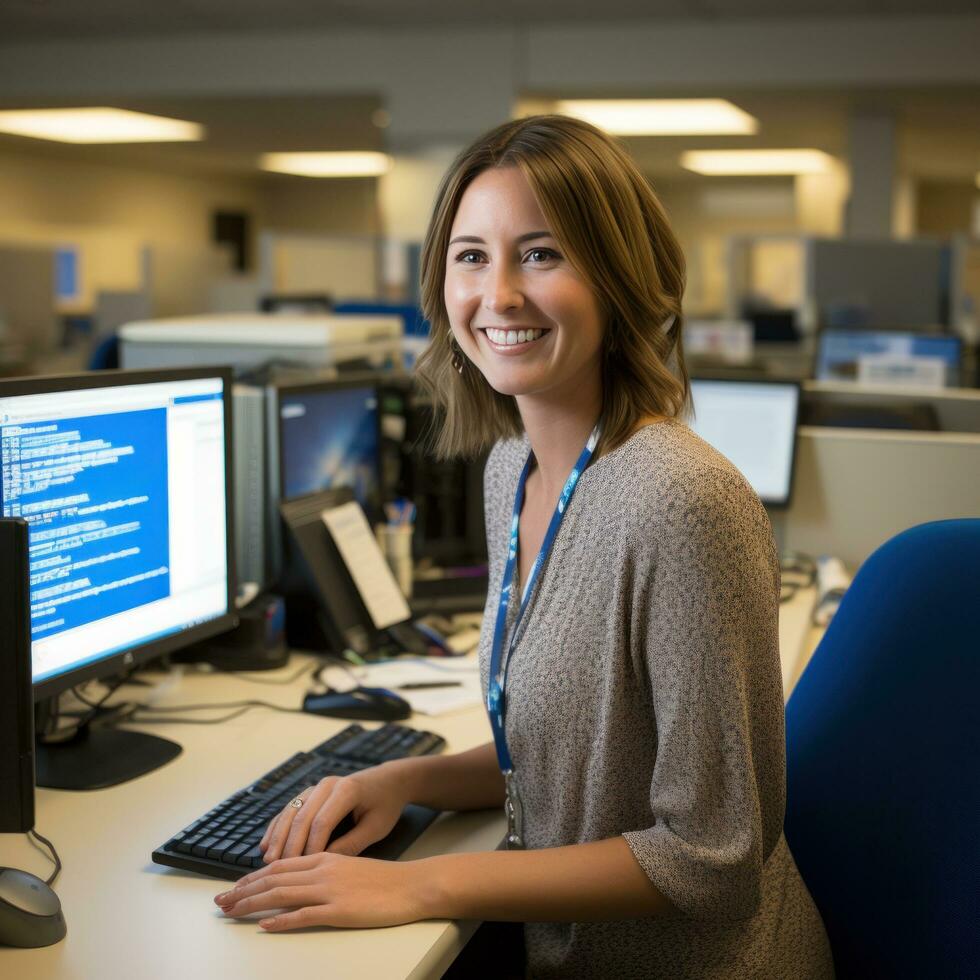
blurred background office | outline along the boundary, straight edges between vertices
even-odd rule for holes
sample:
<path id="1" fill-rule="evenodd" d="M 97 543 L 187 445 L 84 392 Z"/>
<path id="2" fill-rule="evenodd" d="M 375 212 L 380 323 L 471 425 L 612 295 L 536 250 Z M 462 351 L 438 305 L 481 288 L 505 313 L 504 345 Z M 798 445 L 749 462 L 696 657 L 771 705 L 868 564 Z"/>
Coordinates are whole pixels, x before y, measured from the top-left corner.
<path id="1" fill-rule="evenodd" d="M 812 358 L 820 328 L 899 330 L 959 337 L 955 383 L 976 384 L 970 369 L 980 295 L 980 62 L 975 55 L 980 19 L 971 0 L 869 0 L 859 3 L 752 0 L 611 0 L 601 5 L 575 1 L 465 6 L 447 2 L 264 3 L 194 0 L 163 6 L 144 0 L 93 0 L 83 6 L 11 0 L 0 9 L 0 326 L 5 372 L 87 366 L 94 345 L 129 320 L 256 309 L 263 295 L 327 295 L 332 301 L 415 302 L 418 249 L 438 178 L 456 150 L 487 127 L 514 115 L 545 109 L 587 114 L 623 137 L 668 207 L 689 259 L 686 303 L 692 347 L 738 362 L 759 362 L 759 343 L 801 343 Z M 186 123 L 161 136 L 117 127 L 101 135 L 90 122 L 74 132 L 11 110 L 108 106 Z M 367 157 L 340 161 L 354 176 L 316 178 L 281 172 L 332 173 L 329 160 L 264 155 L 367 150 Z M 567 100 L 712 100 L 671 112 L 669 105 L 573 105 Z"/>
<path id="2" fill-rule="evenodd" d="M 15 374 L 227 360 L 246 375 L 267 359 L 328 376 L 352 366 L 404 380 L 427 329 L 417 308 L 420 245 L 439 178 L 456 152 L 479 133 L 509 117 L 548 110 L 581 115 L 622 136 L 667 207 L 688 259 L 686 344 L 694 375 L 706 380 L 800 384 L 798 451 L 772 516 L 781 547 L 837 555 L 853 567 L 892 533 L 925 519 L 970 515 L 980 427 L 976 348 L 980 329 L 980 16 L 971 0 L 780 0 L 607 0 L 459 6 L 446 0 L 337 3 L 186 0 L 164 6 L 144 0 L 93 0 L 83 6 L 11 0 L 0 7 L 0 373 Z M 378 494 L 435 494 L 419 517 L 439 515 L 466 485 L 479 497 L 478 473 L 431 470 L 417 456 L 411 481 L 400 481 L 394 448 Z M 480 515 L 462 501 L 455 527 L 430 528 L 433 556 L 449 562 L 480 550 Z M 381 394 L 382 438 L 397 445 L 421 432 L 424 414 L 401 411 L 397 385 Z M 841 431 L 912 431 L 924 465 L 912 465 L 906 446 Z M 292 328 L 336 316 L 316 341 L 321 357 Z M 249 349 L 223 353 L 213 330 L 223 328 Z M 881 508 L 898 479 L 908 507 Z M 950 499 L 937 498 L 937 473 L 948 475 Z M 353 317 L 382 315 L 377 335 Z"/>

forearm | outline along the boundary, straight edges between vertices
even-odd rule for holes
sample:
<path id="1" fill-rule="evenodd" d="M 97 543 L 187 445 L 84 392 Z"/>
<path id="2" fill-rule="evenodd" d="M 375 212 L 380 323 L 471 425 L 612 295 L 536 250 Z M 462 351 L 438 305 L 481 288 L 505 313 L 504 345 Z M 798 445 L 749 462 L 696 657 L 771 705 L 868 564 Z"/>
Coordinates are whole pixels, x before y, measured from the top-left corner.
<path id="1" fill-rule="evenodd" d="M 508 921 L 574 921 L 607 920 L 663 915 L 675 911 L 669 900 L 652 884 L 636 860 L 624 838 L 618 837 L 595 842 L 539 850 L 486 852 L 440 856 L 415 862 L 429 917 Z"/>
<path id="2" fill-rule="evenodd" d="M 503 777 L 500 773 L 492 742 L 468 751 L 446 756 L 431 756 L 393 761 L 382 766 L 397 782 L 404 797 L 408 802 L 443 810 L 472 810 L 503 806 L 505 794 Z"/>

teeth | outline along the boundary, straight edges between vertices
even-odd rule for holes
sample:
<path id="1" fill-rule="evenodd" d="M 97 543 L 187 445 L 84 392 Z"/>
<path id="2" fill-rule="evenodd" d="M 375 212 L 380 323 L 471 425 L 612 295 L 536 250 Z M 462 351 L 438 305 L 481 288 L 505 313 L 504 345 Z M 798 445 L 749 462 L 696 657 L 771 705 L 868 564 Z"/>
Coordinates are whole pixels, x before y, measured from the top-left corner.
<path id="1" fill-rule="evenodd" d="M 486 332 L 488 338 L 497 345 L 506 346 L 521 344 L 539 339 L 545 331 L 539 329 L 521 330 L 517 331 L 488 328 Z"/>

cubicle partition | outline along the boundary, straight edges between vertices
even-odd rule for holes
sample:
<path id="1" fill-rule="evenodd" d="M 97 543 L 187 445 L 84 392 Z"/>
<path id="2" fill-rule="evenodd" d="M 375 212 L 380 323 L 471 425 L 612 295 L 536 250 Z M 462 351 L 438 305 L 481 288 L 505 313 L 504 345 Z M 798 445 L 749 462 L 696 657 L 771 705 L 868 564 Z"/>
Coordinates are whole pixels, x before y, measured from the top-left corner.
<path id="1" fill-rule="evenodd" d="M 980 516 L 980 432 L 928 432 L 832 428 L 804 426 L 799 429 L 794 494 L 790 508 L 770 514 L 780 550 L 835 556 L 854 568 L 890 537 L 909 527 L 934 520 Z"/>

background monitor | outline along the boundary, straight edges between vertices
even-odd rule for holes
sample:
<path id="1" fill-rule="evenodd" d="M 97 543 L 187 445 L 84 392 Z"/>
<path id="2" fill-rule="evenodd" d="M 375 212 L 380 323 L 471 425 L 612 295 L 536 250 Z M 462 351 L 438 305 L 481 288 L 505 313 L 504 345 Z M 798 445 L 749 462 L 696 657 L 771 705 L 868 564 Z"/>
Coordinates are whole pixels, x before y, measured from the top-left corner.
<path id="1" fill-rule="evenodd" d="M 332 381 L 273 387 L 269 403 L 275 415 L 274 426 L 277 445 L 272 455 L 279 500 L 286 501 L 325 490 L 349 487 L 370 518 L 375 520 L 380 508 L 380 433 L 377 389 L 373 383 Z"/>
<path id="2" fill-rule="evenodd" d="M 54 696 L 84 680 L 118 674 L 132 666 L 233 627 L 235 578 L 232 554 L 230 372 L 223 368 L 148 372 L 106 372 L 75 377 L 35 378 L 0 381 L 0 512 L 5 517 L 20 517 L 28 521 L 32 674 L 36 701 Z M 167 742 L 134 732 L 98 731 L 61 756 L 70 778 L 84 779 L 86 763 L 100 769 L 99 781 L 114 764 L 139 768 L 141 750 L 129 751 L 139 741 Z M 39 784 L 56 785 L 59 752 L 48 745 L 38 759 Z M 118 737 L 110 750 L 101 751 L 97 736 Z"/>
<path id="3" fill-rule="evenodd" d="M 936 365 L 934 377 L 939 379 L 939 386 L 955 386 L 958 381 L 961 353 L 960 338 L 949 335 L 928 335 L 900 332 L 824 329 L 819 336 L 816 378 L 822 381 L 851 381 L 874 380 L 868 376 L 877 364 L 887 368 L 887 373 L 876 372 L 882 378 L 893 376 L 897 384 L 903 381 L 902 364 L 911 372 L 917 362 Z M 922 375 L 917 372 L 916 377 L 910 375 L 904 380 L 914 382 L 919 376 L 928 380 L 929 374 Z"/>
<path id="4" fill-rule="evenodd" d="M 725 456 L 740 470 L 765 504 L 777 506 L 788 505 L 791 493 L 800 389 L 796 383 L 730 380 L 691 380 L 691 392 L 694 411 L 689 424 L 694 431 Z"/>

